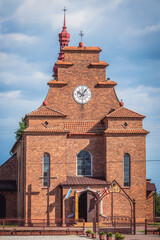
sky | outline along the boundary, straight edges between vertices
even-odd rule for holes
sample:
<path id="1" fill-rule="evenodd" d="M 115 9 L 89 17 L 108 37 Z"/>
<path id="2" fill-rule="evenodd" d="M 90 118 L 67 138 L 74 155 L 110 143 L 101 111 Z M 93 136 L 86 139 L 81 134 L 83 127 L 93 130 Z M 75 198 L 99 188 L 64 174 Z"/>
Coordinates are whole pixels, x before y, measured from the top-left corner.
<path id="1" fill-rule="evenodd" d="M 116 87 L 116 92 L 119 99 L 123 99 L 125 107 L 137 112 L 146 116 L 144 120 L 143 127 L 151 133 L 147 135 L 146 149 L 147 169 L 147 178 L 152 179 L 152 182 L 156 183 L 157 190 L 160 191 L 160 0 L 47 0 L 0 0 L 0 151 L 1 153 L 0 164 L 3 164 L 10 156 L 10 151 L 15 141 L 15 132 L 18 127 L 18 122 L 28 113 L 38 108 L 46 97 L 48 90 L 47 82 L 52 79 L 52 68 L 57 59 L 59 51 L 58 33 L 61 33 L 63 22 L 63 10 L 64 6 L 68 9 L 66 17 L 67 29 L 70 34 L 70 46 L 78 46 L 80 39 L 79 33 L 82 29 L 84 33 L 83 41 L 85 46 L 98 46 L 103 50 L 100 54 L 100 60 L 106 61 L 109 65 L 105 76 L 118 83 Z"/>

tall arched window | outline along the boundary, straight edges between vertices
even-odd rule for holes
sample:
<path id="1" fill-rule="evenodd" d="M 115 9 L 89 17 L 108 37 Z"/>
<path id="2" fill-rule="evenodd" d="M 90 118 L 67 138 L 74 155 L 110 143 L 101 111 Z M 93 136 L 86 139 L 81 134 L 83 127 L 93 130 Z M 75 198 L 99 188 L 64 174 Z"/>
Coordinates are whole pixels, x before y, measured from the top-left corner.
<path id="1" fill-rule="evenodd" d="M 91 154 L 87 151 L 81 150 L 83 151 L 80 151 L 77 155 L 77 175 L 82 175 L 86 176 L 84 175 L 88 176 L 92 175 L 92 171 L 91 158 Z"/>
<path id="2" fill-rule="evenodd" d="M 127 153 L 124 154 L 123 165 L 123 182 L 124 186 L 129 187 L 130 187 L 130 155 Z"/>
<path id="3" fill-rule="evenodd" d="M 47 172 L 49 169 L 49 176 L 50 174 L 50 157 L 49 153 L 44 153 L 43 156 L 43 177 L 47 177 Z M 43 185 L 44 187 L 47 186 L 47 179 L 43 179 Z"/>

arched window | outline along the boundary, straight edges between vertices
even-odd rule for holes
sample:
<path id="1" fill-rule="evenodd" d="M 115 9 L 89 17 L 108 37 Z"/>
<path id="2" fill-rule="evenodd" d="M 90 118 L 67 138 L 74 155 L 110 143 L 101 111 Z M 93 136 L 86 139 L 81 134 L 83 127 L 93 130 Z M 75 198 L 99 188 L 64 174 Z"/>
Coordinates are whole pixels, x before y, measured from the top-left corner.
<path id="1" fill-rule="evenodd" d="M 92 175 L 92 171 L 91 167 L 92 169 L 91 160 L 91 154 L 87 151 L 81 150 L 83 151 L 80 151 L 77 155 L 77 175 L 81 175 L 88 176 Z"/>
<path id="2" fill-rule="evenodd" d="M 44 153 L 43 156 L 43 177 L 47 177 L 47 172 L 49 169 L 49 176 L 50 174 L 50 155 L 48 153 Z M 43 179 L 43 185 L 44 187 L 47 186 L 47 179 Z"/>
<path id="3" fill-rule="evenodd" d="M 127 187 L 130 187 L 130 155 L 127 153 L 124 154 L 123 165 L 123 185 Z"/>

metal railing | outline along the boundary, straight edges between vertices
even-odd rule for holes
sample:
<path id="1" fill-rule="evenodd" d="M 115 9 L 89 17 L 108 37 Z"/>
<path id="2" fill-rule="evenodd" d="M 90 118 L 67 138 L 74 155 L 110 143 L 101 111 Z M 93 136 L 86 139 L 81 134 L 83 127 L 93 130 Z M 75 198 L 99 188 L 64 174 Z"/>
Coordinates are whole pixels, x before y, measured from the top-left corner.
<path id="1" fill-rule="evenodd" d="M 46 232 L 50 233 L 50 235 L 54 234 L 54 232 L 59 231 L 63 231 L 67 234 L 70 234 L 70 232 L 85 232 L 85 220 L 83 219 L 77 219 L 79 220 L 71 219 L 50 219 L 48 222 L 47 219 L 0 219 L 0 234 L 2 231 L 19 232 L 31 232 L 33 231 L 39 233 L 38 235 L 45 231 Z"/>

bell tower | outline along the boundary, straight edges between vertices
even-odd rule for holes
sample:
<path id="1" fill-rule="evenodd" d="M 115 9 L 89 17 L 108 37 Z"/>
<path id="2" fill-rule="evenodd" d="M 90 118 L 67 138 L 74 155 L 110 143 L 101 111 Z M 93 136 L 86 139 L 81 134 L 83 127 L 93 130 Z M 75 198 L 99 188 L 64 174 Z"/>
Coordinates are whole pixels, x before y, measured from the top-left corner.
<path id="1" fill-rule="evenodd" d="M 65 13 L 67 10 L 65 6 L 63 10 L 64 12 L 64 23 L 62 28 L 62 32 L 60 33 L 59 34 L 60 50 L 58 58 L 58 60 L 62 61 L 63 59 L 64 61 L 64 54 L 63 49 L 66 45 L 67 47 L 70 40 L 70 35 L 67 31 L 66 28 L 67 30 L 66 23 L 66 13 Z M 57 78 L 57 68 L 56 63 L 53 68 L 53 77 Z"/>
<path id="2" fill-rule="evenodd" d="M 62 49 L 64 48 L 62 47 L 68 46 L 68 44 L 70 40 L 70 35 L 67 31 L 66 28 L 67 30 L 66 23 L 66 16 L 65 12 L 68 10 L 64 7 L 63 12 L 64 10 L 64 20 L 63 29 L 61 33 L 59 33 L 60 50 L 60 51 L 59 55 L 58 60 L 64 60 L 64 54 Z"/>

